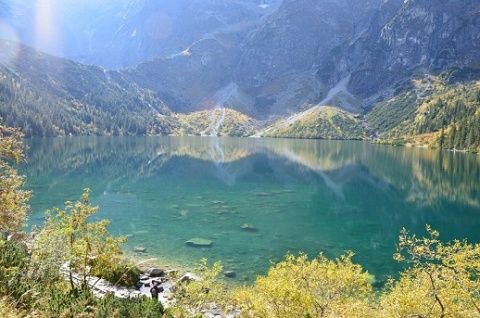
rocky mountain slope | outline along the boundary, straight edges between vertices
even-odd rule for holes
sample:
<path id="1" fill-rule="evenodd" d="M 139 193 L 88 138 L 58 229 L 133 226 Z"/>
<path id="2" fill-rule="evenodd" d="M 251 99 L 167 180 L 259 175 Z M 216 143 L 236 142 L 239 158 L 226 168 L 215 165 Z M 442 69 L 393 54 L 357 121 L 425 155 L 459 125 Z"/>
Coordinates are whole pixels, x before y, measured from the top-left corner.
<path id="1" fill-rule="evenodd" d="M 283 115 L 297 111 L 300 107 L 321 102 L 331 89 L 335 87 L 342 78 L 322 82 L 318 74 L 319 65 L 333 49 L 358 37 L 367 26 L 382 1 L 377 0 L 360 2 L 351 5 L 349 1 L 318 1 L 308 0 L 296 1 L 284 0 L 277 9 L 263 15 L 260 19 L 241 28 L 239 24 L 222 29 L 218 29 L 214 35 L 200 37 L 177 54 L 150 60 L 140 64 L 134 71 L 129 71 L 133 80 L 159 93 L 173 109 L 181 111 L 222 106 L 219 102 L 212 106 L 212 97 L 231 87 L 236 87 L 236 94 L 230 97 L 243 101 L 235 104 L 235 108 L 259 119 L 270 120 L 277 115 Z M 360 111 L 356 102 L 342 104 L 347 108 Z M 347 77 L 346 73 L 341 75 Z"/>
<path id="2" fill-rule="evenodd" d="M 243 102 L 227 104 L 258 119 L 269 121 L 298 111 L 303 108 L 324 105 L 336 106 L 354 113 L 365 113 L 379 100 L 392 97 L 402 84 L 417 74 L 438 74 L 443 70 L 458 66 L 477 68 L 480 57 L 479 41 L 480 18 L 480 4 L 473 1 L 440 1 L 365 0 L 353 2 L 345 0 L 329 1 L 307 0 L 298 1 L 283 0 L 278 9 L 268 14 L 248 30 L 237 33 L 236 41 L 232 41 L 231 32 L 223 37 L 202 38 L 177 55 L 149 60 L 129 72 L 133 81 L 160 94 L 171 107 L 180 111 L 222 107 L 222 103 L 212 103 L 212 97 L 231 87 L 235 87 L 236 93 L 231 97 Z"/>

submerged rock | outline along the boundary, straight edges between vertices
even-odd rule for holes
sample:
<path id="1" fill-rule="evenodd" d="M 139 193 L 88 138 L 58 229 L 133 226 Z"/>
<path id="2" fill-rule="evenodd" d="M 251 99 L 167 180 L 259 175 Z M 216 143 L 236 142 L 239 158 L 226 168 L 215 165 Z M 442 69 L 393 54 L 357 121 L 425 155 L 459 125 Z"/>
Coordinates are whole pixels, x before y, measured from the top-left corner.
<path id="1" fill-rule="evenodd" d="M 259 230 L 251 224 L 250 223 L 246 223 L 241 226 L 241 229 L 246 232 L 256 232 Z"/>
<path id="2" fill-rule="evenodd" d="M 146 253 L 146 251 L 147 251 L 145 247 L 139 246 L 137 246 L 133 248 L 133 251 L 137 253 Z"/>
<path id="3" fill-rule="evenodd" d="M 185 242 L 187 246 L 198 247 L 211 247 L 213 244 L 214 243 L 210 240 L 202 238 L 193 238 Z"/>
<path id="4" fill-rule="evenodd" d="M 225 271 L 224 274 L 225 277 L 230 278 L 234 278 L 236 277 L 236 273 L 234 271 L 228 270 L 230 271 Z"/>

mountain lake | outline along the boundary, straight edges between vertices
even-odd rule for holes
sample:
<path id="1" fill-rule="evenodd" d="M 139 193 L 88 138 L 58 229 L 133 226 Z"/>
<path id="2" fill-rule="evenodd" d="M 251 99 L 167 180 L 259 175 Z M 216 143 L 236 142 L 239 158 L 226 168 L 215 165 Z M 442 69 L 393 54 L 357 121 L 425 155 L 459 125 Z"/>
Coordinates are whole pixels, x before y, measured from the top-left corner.
<path id="1" fill-rule="evenodd" d="M 480 243 L 480 155 L 420 148 L 396 147 L 372 144 L 368 142 L 253 138 L 191 137 L 72 137 L 74 138 L 26 139 L 28 162 L 19 169 L 27 176 L 27 187 L 35 192 L 31 202 L 30 226 L 43 224 L 45 210 L 64 207 L 64 202 L 79 200 L 84 188 L 91 188 L 90 202 L 101 207 L 95 218 L 112 220 L 109 229 L 112 234 L 129 236 L 124 249 L 126 253 L 133 253 L 134 246 L 146 249 L 137 257 L 157 259 L 159 263 L 190 270 L 202 257 L 212 261 L 221 261 L 225 270 L 235 271 L 233 282 L 254 282 L 256 275 L 265 275 L 272 263 L 282 260 L 287 252 L 296 253 L 303 252 L 313 257 L 321 253 L 332 259 L 350 250 L 355 253 L 353 260 L 374 275 L 380 283 L 390 275 L 397 275 L 402 266 L 392 259 L 401 228 L 405 228 L 418 236 L 426 236 L 426 224 L 439 231 L 441 240 L 466 239 L 472 243 Z M 185 243 L 194 237 L 212 241 L 209 247 L 193 247 Z"/>

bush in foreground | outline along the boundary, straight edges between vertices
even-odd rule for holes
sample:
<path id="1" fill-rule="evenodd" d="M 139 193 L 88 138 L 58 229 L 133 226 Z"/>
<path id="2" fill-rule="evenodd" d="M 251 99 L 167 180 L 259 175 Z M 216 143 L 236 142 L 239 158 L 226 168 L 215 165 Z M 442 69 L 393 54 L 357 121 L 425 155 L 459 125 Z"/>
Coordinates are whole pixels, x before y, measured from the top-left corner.
<path id="1" fill-rule="evenodd" d="M 372 311 L 370 304 L 374 297 L 370 281 L 371 277 L 367 272 L 363 271 L 360 265 L 353 264 L 351 260 L 353 253 L 349 253 L 334 260 L 330 260 L 321 254 L 312 260 L 308 260 L 307 255 L 303 254 L 297 257 L 290 254 L 286 256 L 285 260 L 277 264 L 270 269 L 267 276 L 257 278 L 253 287 L 244 287 L 234 291 L 232 296 L 241 311 L 241 317 L 364 317 L 368 317 Z"/>

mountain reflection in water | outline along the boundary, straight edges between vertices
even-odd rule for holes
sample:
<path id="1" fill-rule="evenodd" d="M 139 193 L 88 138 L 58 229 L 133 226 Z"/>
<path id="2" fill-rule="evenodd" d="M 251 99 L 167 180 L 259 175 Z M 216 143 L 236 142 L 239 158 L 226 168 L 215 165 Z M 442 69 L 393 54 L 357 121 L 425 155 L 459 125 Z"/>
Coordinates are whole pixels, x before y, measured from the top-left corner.
<path id="1" fill-rule="evenodd" d="M 400 229 L 404 227 L 422 236 L 426 223 L 440 231 L 442 239 L 465 238 L 472 242 L 480 242 L 478 230 L 480 210 L 480 156 L 425 149 L 379 146 L 364 142 L 279 139 L 187 137 L 79 137 L 26 140 L 28 163 L 22 168 L 27 177 L 28 185 L 33 191 L 31 224 L 40 223 L 46 209 L 63 206 L 64 200 L 78 200 L 84 187 L 92 188 L 91 201 L 101 207 L 98 217 L 112 219 L 111 233 L 130 236 L 127 250 L 139 245 L 147 247 L 148 257 L 154 257 L 187 267 L 204 257 L 222 262 L 227 270 L 236 270 L 238 280 L 253 280 L 256 274 L 266 274 L 270 260 L 279 261 L 288 252 L 305 252 L 312 256 L 322 252 L 332 258 L 352 249 L 356 254 L 354 259 L 380 279 L 399 270 L 392 258 Z M 200 236 L 214 242 L 211 248 L 193 248 L 185 245 L 185 240 Z M 242 231 L 242 224 L 252 224 L 258 231 Z"/>

